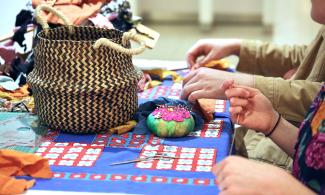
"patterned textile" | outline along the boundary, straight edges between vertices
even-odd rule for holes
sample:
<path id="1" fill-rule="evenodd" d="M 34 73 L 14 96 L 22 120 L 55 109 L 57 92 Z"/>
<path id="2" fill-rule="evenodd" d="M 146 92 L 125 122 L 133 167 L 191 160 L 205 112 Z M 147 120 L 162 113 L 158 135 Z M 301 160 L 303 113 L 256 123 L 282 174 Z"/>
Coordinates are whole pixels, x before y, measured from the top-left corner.
<path id="1" fill-rule="evenodd" d="M 325 85 L 324 83 L 321 89 L 310 108 L 310 109 L 300 127 L 300 131 L 298 141 L 296 145 L 296 151 L 293 168 L 293 172 L 294 176 L 311 189 L 320 194 L 325 194 L 325 131 L 325 104 L 324 100 L 325 96 Z"/>

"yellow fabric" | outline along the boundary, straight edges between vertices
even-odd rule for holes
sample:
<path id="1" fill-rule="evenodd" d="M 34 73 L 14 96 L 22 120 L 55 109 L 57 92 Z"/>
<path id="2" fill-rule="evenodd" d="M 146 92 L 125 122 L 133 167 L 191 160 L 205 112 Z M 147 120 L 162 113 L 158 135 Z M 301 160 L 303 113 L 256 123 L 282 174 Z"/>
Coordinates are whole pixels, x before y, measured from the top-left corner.
<path id="1" fill-rule="evenodd" d="M 14 194 L 23 193 L 27 189 L 33 186 L 35 182 L 35 180 L 28 181 L 23 179 L 18 180 L 12 177 L 13 176 L 26 175 L 39 178 L 52 178 L 52 173 L 49 166 L 47 159 L 38 156 L 33 154 L 24 153 L 12 150 L 0 149 L 0 194 Z"/>
<path id="2" fill-rule="evenodd" d="M 161 80 L 171 75 L 174 82 L 179 82 L 183 80 L 183 77 L 182 77 L 174 71 L 159 69 L 154 69 L 152 70 L 143 70 L 143 72 L 151 75 L 155 75 L 159 76 Z"/>
<path id="3" fill-rule="evenodd" d="M 128 132 L 138 123 L 135 120 L 131 120 L 129 121 L 124 125 L 118 126 L 110 129 L 108 130 L 112 133 L 123 134 Z"/>
<path id="4" fill-rule="evenodd" d="M 209 68 L 217 69 L 221 70 L 225 70 L 229 68 L 230 68 L 230 64 L 227 60 L 223 59 L 219 60 L 214 60 L 210 61 L 204 65 L 202 66 Z"/>
<path id="5" fill-rule="evenodd" d="M 145 90 L 158 86 L 162 84 L 162 82 L 161 81 L 154 80 L 147 82 L 145 85 L 144 90 Z"/>
<path id="6" fill-rule="evenodd" d="M 1 87 L 0 88 L 0 98 L 3 98 L 9 100 L 20 100 L 26 97 L 28 97 L 29 93 L 28 90 L 28 86 L 27 84 L 14 91 L 8 91 L 6 90 Z"/>
<path id="7" fill-rule="evenodd" d="M 269 98 L 272 103 L 274 108 L 283 115 L 286 119 L 298 122 L 302 121 L 306 112 L 320 88 L 321 84 L 325 79 L 325 69 L 324 65 L 325 59 L 325 27 L 323 26 L 315 39 L 309 46 L 302 45 L 288 46 L 278 46 L 258 41 L 244 41 L 240 50 L 240 60 L 237 69 L 239 71 L 254 74 L 254 87 L 258 89 Z M 293 68 L 298 68 L 296 73 L 288 80 L 285 80 L 281 78 L 286 72 Z"/>

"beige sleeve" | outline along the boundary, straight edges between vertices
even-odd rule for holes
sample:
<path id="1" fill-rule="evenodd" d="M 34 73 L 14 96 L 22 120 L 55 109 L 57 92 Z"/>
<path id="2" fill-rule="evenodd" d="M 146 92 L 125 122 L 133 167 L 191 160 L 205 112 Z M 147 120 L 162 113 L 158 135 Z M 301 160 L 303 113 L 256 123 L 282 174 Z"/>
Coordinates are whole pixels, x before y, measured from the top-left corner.
<path id="1" fill-rule="evenodd" d="M 297 46 L 299 45 L 291 46 L 284 45 L 282 46 L 278 46 L 263 42 L 259 41 L 244 40 L 241 46 L 239 58 L 240 60 L 237 69 L 238 71 L 253 74 L 266 76 L 281 77 L 289 70 L 300 65 L 303 59 L 307 49 L 307 46 Z"/>
<path id="2" fill-rule="evenodd" d="M 301 122 L 321 87 L 321 83 L 317 82 L 313 82 L 304 80 L 285 80 L 281 78 L 266 77 L 260 76 L 254 76 L 254 87 L 262 92 L 272 103 L 274 108 L 280 113 L 288 120 L 296 121 L 297 122 Z"/>

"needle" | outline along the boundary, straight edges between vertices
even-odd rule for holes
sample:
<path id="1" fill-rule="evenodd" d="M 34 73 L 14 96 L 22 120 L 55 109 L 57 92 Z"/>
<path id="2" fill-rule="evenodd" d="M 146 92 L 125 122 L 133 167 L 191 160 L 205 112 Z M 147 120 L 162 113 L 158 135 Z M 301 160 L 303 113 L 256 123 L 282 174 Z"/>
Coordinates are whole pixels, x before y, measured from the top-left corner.
<path id="1" fill-rule="evenodd" d="M 229 155 L 233 154 L 232 153 L 233 148 L 234 144 L 237 131 L 237 128 L 235 128 L 234 131 L 231 144 L 229 152 Z M 236 124 L 240 123 L 239 122 L 239 116 L 240 116 L 238 113 L 236 120 Z M 234 84 L 233 84 L 228 88 L 234 88 Z"/>

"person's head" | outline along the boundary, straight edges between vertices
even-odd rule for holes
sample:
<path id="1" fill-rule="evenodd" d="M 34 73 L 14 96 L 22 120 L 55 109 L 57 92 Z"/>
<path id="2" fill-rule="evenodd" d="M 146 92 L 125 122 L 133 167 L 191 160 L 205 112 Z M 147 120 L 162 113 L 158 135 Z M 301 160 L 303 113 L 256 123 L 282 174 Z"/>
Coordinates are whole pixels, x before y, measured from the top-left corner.
<path id="1" fill-rule="evenodd" d="M 311 16 L 313 20 L 319 23 L 324 24 L 325 24 L 325 0 L 311 0 L 312 5 L 311 12 Z"/>

